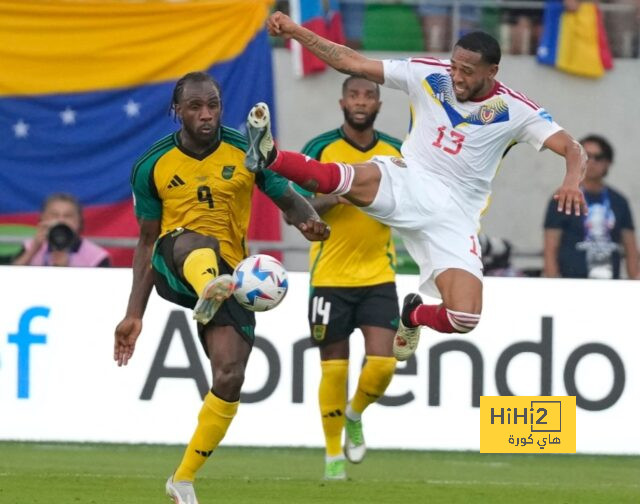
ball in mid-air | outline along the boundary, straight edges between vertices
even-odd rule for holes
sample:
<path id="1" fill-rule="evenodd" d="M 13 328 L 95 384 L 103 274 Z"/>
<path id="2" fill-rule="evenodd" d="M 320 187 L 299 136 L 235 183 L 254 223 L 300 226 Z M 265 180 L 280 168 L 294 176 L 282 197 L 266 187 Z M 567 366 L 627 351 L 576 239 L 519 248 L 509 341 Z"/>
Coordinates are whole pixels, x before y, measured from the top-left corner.
<path id="1" fill-rule="evenodd" d="M 256 254 L 248 257 L 241 261 L 234 270 L 233 277 L 235 284 L 234 295 L 237 301 L 246 309 L 257 312 L 270 310 L 276 307 L 285 297 L 288 287 L 288 279 L 286 270 L 278 260 L 266 254 Z"/>

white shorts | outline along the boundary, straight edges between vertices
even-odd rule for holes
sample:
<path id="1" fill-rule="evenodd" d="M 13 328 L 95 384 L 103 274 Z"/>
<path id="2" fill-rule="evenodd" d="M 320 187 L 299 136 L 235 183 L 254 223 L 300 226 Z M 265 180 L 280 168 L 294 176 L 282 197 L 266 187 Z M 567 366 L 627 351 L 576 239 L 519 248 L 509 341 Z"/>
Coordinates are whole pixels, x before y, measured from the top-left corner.
<path id="1" fill-rule="evenodd" d="M 401 158 L 386 156 L 376 156 L 371 161 L 377 164 L 381 171 L 381 180 L 377 195 L 370 206 L 360 208 L 366 213 L 383 223 L 395 229 L 403 240 L 405 247 L 420 269 L 420 291 L 432 297 L 442 298 L 435 284 L 436 275 L 447 269 L 456 268 L 465 270 L 482 280 L 482 268 L 481 253 L 477 235 L 478 223 L 464 212 L 456 201 L 447 185 L 421 168 L 413 167 Z"/>

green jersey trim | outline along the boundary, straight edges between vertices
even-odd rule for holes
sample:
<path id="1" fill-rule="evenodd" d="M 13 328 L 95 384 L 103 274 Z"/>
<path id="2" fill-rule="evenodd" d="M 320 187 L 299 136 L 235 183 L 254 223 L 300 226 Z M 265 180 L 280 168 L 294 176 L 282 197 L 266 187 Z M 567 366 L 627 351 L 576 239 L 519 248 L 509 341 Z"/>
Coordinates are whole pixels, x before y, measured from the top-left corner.
<path id="1" fill-rule="evenodd" d="M 396 138 L 381 132 L 378 132 L 379 138 L 382 141 L 388 144 L 389 144 L 395 148 L 399 151 L 401 150 L 402 142 L 402 141 Z"/>
<path id="2" fill-rule="evenodd" d="M 157 189 L 154 184 L 153 173 L 154 168 L 158 160 L 169 151 L 176 147 L 176 132 L 157 142 L 141 156 L 139 160 L 133 167 L 131 178 L 131 182 L 134 198 L 135 215 L 138 217 L 154 220 L 159 220 L 162 216 L 162 203 L 158 195 Z"/>
<path id="3" fill-rule="evenodd" d="M 248 143 L 246 137 L 239 131 L 229 127 L 221 126 L 221 140 L 226 143 L 230 144 L 245 152 L 248 150 Z"/>
<path id="4" fill-rule="evenodd" d="M 340 129 L 335 129 L 317 136 L 310 140 L 303 148 L 301 152 L 306 155 L 314 159 L 319 160 L 323 151 L 327 146 L 336 141 L 342 139 Z"/>
<path id="5" fill-rule="evenodd" d="M 289 181 L 280 175 L 268 169 L 258 173 L 255 178 L 256 184 L 260 190 L 272 200 L 276 200 L 282 197 L 289 187 Z"/>

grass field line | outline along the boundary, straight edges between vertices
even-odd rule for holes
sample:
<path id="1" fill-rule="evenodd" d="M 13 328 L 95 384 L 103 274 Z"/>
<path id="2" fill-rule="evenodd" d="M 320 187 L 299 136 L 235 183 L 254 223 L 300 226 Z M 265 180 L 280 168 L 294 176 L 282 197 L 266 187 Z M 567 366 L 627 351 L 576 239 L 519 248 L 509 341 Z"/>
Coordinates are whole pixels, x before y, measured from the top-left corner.
<path id="1" fill-rule="evenodd" d="M 552 483 L 517 481 L 475 480 L 427 479 L 393 479 L 393 485 L 419 483 L 437 486 L 480 486 L 484 485 L 506 487 L 571 487 L 573 482 L 556 482 Z M 164 477 L 146 474 L 130 474 L 126 475 L 99 473 L 60 473 L 56 472 L 46 476 L 81 478 L 108 479 L 135 479 L 164 481 Z M 640 488 L 640 483 L 600 482 L 593 482 L 582 486 L 585 488 L 597 489 L 602 488 L 616 488 L 635 489 Z M 221 478 L 225 480 L 237 480 L 261 482 L 304 481 L 306 479 L 280 476 L 273 477 L 249 478 L 245 477 L 233 478 Z M 361 482 L 372 483 L 389 483 L 389 480 L 377 478 L 367 478 Z M 0 477 L 9 477 L 24 476 L 18 472 L 0 472 Z M 209 478 L 205 476 L 199 479 L 204 480 L 214 480 L 220 478 Z M 332 482 L 328 484 L 344 484 L 344 482 Z M 318 483 L 327 483 L 319 479 Z M 359 480 L 352 480 L 358 484 Z"/>

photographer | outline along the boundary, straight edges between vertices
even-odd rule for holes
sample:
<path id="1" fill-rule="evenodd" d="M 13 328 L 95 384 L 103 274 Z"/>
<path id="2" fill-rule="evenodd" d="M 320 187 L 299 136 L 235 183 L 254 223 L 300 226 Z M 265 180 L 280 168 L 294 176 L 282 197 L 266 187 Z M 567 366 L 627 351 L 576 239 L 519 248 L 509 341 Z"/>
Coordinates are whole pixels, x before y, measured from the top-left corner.
<path id="1" fill-rule="evenodd" d="M 13 261 L 14 265 L 53 266 L 92 267 L 103 267 L 110 266 L 110 259 L 107 251 L 89 240 L 80 236 L 83 226 L 82 207 L 73 195 L 62 193 L 57 193 L 48 197 L 43 206 L 37 232 L 33 239 L 26 241 L 24 245 L 24 251 Z"/>

